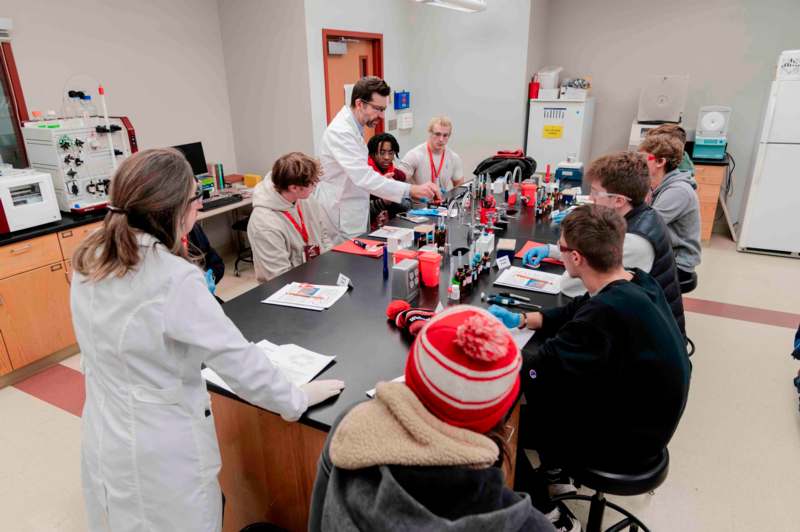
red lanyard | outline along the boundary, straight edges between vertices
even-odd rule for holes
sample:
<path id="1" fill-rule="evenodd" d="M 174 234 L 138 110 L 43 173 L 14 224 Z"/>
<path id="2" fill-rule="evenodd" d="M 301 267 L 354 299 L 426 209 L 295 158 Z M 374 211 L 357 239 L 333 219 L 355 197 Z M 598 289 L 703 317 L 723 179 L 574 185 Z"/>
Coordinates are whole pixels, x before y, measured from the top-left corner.
<path id="1" fill-rule="evenodd" d="M 446 150 L 443 150 L 440 161 L 438 170 L 436 169 L 434 164 L 432 152 L 429 145 L 426 145 L 429 158 L 431 173 L 432 182 L 435 183 L 437 182 L 442 168 Z"/>
<path id="2" fill-rule="evenodd" d="M 286 217 L 298 231 L 303 239 L 305 244 L 308 244 L 309 237 L 304 220 L 302 212 L 298 203 L 296 208 L 300 219 L 301 224 L 299 225 L 288 211 L 283 211 L 283 213 Z"/>

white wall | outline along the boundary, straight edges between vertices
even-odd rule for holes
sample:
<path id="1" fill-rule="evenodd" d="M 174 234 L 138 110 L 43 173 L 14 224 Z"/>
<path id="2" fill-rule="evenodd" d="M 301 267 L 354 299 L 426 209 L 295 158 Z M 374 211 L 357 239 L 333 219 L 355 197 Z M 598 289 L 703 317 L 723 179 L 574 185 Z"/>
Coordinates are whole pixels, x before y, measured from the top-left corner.
<path id="1" fill-rule="evenodd" d="M 313 152 L 313 143 L 304 4 L 295 0 L 218 0 L 223 47 L 237 162 L 240 172 L 266 174 L 279 156 L 292 151 Z"/>
<path id="2" fill-rule="evenodd" d="M 733 107 L 729 137 L 729 150 L 737 161 L 733 198 L 728 202 L 735 220 L 740 219 L 742 194 L 751 171 L 751 162 L 758 128 L 779 52 L 800 47 L 800 3 L 795 0 L 707 0 L 703 2 L 644 0 L 633 2 L 625 0 L 559 0 L 551 2 L 548 32 L 547 63 L 562 65 L 567 75 L 592 75 L 597 102 L 592 147 L 593 156 L 626 148 L 631 124 L 637 111 L 640 88 L 649 74 L 690 74 L 690 89 L 684 116 L 686 127 L 694 129 L 699 106 L 714 104 Z"/>
<path id="3" fill-rule="evenodd" d="M 75 74 L 86 74 L 102 82 L 106 90 L 109 114 L 128 115 L 135 129 L 140 149 L 168 146 L 202 140 L 207 160 L 222 162 L 226 172 L 236 171 L 236 161 L 218 12 L 216 0 L 141 0 L 133 3 L 120 0 L 82 0 L 78 2 L 56 2 L 49 0 L 4 0 L 0 6 L 0 16 L 13 19 L 12 45 L 27 104 L 29 110 L 59 110 L 65 82 Z M 230 244 L 229 219 L 221 215 L 203 223 L 215 247 L 226 250 Z"/>
<path id="4" fill-rule="evenodd" d="M 28 108 L 41 110 L 60 109 L 62 92 L 66 80 L 76 74 L 87 74 L 101 81 L 106 88 L 109 113 L 129 116 L 136 131 L 140 148 L 161 147 L 199 140 L 203 142 L 207 159 L 222 162 L 227 172 L 236 166 L 216 0 L 141 0 L 137 2 L 118 0 L 83 0 L 79 3 L 44 0 L 4 0 L 0 6 L 0 16 L 13 19 L 12 44 Z"/>
<path id="5" fill-rule="evenodd" d="M 436 115 L 445 114 L 453 120 L 455 130 L 449 145 L 464 158 L 465 173 L 469 178 L 477 163 L 501 149 L 522 148 L 525 125 L 527 90 L 526 73 L 531 0 L 490 0 L 486 10 L 479 13 L 464 13 L 407 2 L 411 9 L 411 29 L 412 91 L 411 100 L 417 125 L 411 136 L 415 144 L 425 140 L 427 120 Z"/>
<path id="6" fill-rule="evenodd" d="M 528 53 L 527 60 L 526 80 L 530 80 L 535 72 L 546 65 L 547 55 L 548 30 L 550 11 L 550 0 L 531 0 L 529 28 Z"/>
<path id="7" fill-rule="evenodd" d="M 384 78 L 393 90 L 412 89 L 411 75 L 416 69 L 416 59 L 412 52 L 412 44 L 417 35 L 416 31 L 412 32 L 408 25 L 409 10 L 414 5 L 408 0 L 304 0 L 305 8 L 309 79 L 310 85 L 313 140 L 316 153 L 322 135 L 327 125 L 322 47 L 322 29 L 335 29 L 383 34 L 383 58 Z M 403 152 L 412 147 L 410 139 L 411 133 L 407 131 L 391 130 L 392 134 L 398 139 Z M 415 118 L 415 130 L 420 128 L 418 114 Z M 387 120 L 394 117 L 391 108 L 386 116 Z M 411 104 L 414 109 L 415 97 L 412 91 Z"/>
<path id="8" fill-rule="evenodd" d="M 414 114 L 414 127 L 409 131 L 389 131 L 399 139 L 402 153 L 426 139 L 426 123 L 435 115 L 446 114 L 454 120 L 453 149 L 463 157 L 467 175 L 482 160 L 501 148 L 522 147 L 525 124 L 526 75 L 528 42 L 529 0 L 492 0 L 484 13 L 469 14 L 417 4 L 408 0 L 305 0 L 312 115 L 315 149 L 326 125 L 321 29 L 325 28 L 380 33 L 384 36 L 384 77 L 393 89 L 411 90 L 411 108 Z"/>

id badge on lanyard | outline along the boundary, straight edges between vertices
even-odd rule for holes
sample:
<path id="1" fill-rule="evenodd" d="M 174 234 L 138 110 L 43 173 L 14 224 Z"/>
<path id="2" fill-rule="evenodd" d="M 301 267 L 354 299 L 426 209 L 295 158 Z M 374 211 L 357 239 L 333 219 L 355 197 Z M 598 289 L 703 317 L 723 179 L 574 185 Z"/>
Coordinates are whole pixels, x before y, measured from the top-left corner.
<path id="1" fill-rule="evenodd" d="M 320 246 L 315 244 L 309 244 L 309 236 L 301 209 L 298 203 L 297 208 L 298 215 L 300 219 L 300 225 L 287 210 L 282 212 L 300 234 L 304 242 L 303 250 L 304 256 L 306 262 L 315 258 L 320 255 Z"/>
<path id="2" fill-rule="evenodd" d="M 305 259 L 307 262 L 315 258 L 320 255 L 320 245 L 311 245 L 307 244 L 303 247 Z"/>

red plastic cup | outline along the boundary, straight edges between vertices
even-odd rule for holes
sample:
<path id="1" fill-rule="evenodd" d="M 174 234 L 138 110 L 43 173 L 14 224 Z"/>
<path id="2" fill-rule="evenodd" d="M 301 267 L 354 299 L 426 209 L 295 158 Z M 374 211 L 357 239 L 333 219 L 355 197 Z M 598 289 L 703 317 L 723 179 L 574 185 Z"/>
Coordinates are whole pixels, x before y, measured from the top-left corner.
<path id="1" fill-rule="evenodd" d="M 480 210 L 480 223 L 483 224 L 487 224 L 489 220 L 489 216 L 492 214 L 496 213 L 496 208 L 486 208 L 482 207 Z"/>
<path id="2" fill-rule="evenodd" d="M 393 254 L 393 264 L 396 264 L 405 259 L 417 259 L 418 253 L 416 250 L 412 250 L 403 248 L 396 250 Z"/>
<path id="3" fill-rule="evenodd" d="M 536 202 L 536 193 L 537 187 L 536 183 L 530 182 L 521 182 L 521 194 L 527 198 L 528 202 L 527 201 L 528 206 L 534 206 Z"/>
<path id="4" fill-rule="evenodd" d="M 442 257 L 438 253 L 428 252 L 422 252 L 418 256 L 422 282 L 425 286 L 432 287 L 439 285 L 440 275 L 440 270 Z"/>

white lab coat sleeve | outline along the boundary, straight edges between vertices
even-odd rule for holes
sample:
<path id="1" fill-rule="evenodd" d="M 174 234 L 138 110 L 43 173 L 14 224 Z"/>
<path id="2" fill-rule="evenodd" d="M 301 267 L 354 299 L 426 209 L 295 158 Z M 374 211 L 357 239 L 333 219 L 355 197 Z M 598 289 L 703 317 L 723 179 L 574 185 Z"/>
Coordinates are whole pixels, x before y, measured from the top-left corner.
<path id="1" fill-rule="evenodd" d="M 350 135 L 341 134 L 337 135 L 328 135 L 326 140 L 330 143 L 331 153 L 354 185 L 367 191 L 371 194 L 391 202 L 400 203 L 410 190 L 409 184 L 385 177 L 373 170 L 368 163 L 368 156 L 365 147 L 358 145 L 359 140 Z"/>
<path id="2" fill-rule="evenodd" d="M 175 283 L 168 294 L 165 309 L 165 334 L 174 341 L 205 351 L 205 364 L 218 373 L 237 395 L 251 403 L 279 414 L 288 421 L 295 421 L 304 413 L 308 405 L 306 393 L 290 382 L 276 366 L 270 361 L 259 347 L 245 339 L 238 329 L 223 312 L 220 306 L 208 290 L 199 269 Z"/>
<path id="3" fill-rule="evenodd" d="M 548 258 L 552 258 L 557 260 L 561 260 L 563 258 L 562 257 L 559 245 L 548 244 L 549 251 L 548 256 Z"/>

